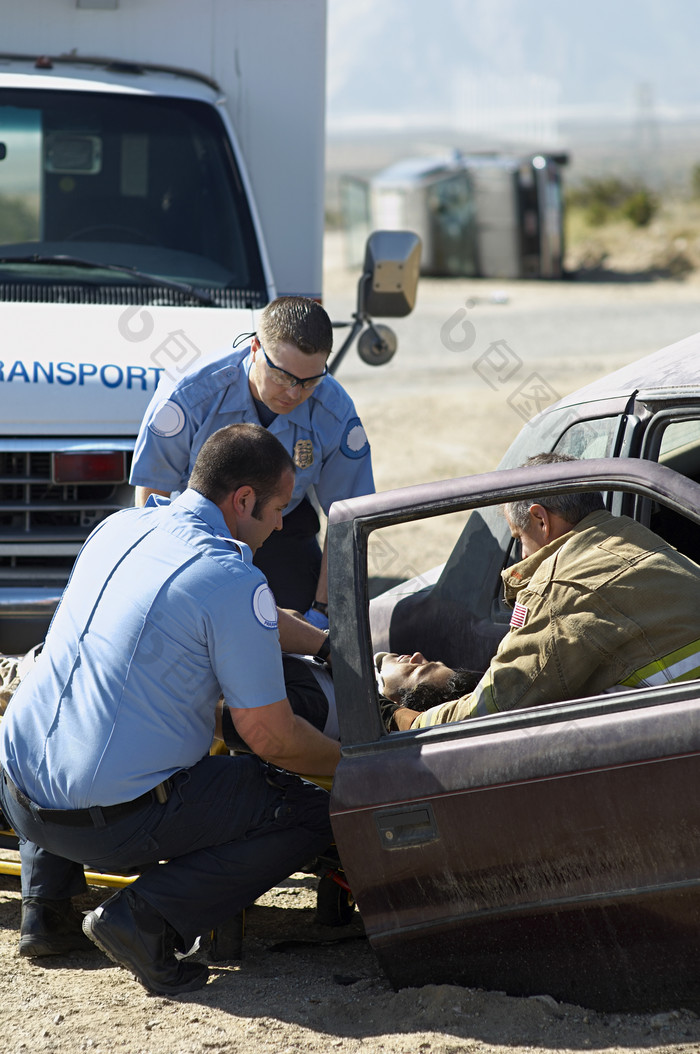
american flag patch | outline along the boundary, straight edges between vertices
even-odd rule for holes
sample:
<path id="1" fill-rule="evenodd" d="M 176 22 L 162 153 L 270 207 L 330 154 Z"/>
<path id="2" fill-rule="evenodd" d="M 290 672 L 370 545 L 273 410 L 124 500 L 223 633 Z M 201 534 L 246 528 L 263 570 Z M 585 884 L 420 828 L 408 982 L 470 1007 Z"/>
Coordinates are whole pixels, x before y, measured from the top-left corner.
<path id="1" fill-rule="evenodd" d="M 510 627 L 521 628 L 525 623 L 528 616 L 528 609 L 526 606 L 519 603 L 515 603 L 510 622 Z"/>

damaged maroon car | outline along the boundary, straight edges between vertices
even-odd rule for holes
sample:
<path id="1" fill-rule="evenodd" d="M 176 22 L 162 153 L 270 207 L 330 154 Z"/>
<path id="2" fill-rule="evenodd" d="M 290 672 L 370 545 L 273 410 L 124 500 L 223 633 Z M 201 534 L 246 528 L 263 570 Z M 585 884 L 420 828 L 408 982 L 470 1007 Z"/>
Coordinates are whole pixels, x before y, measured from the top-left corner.
<path id="1" fill-rule="evenodd" d="M 415 731 L 387 734 L 381 719 L 372 653 L 420 651 L 455 666 L 485 669 L 507 627 L 510 614 L 501 597 L 500 571 L 516 558 L 500 504 L 532 494 L 600 489 L 611 513 L 633 515 L 697 562 L 700 542 L 700 335 L 619 371 L 556 404 L 525 427 L 496 472 L 354 499 L 333 508 L 330 529 L 334 672 L 343 750 L 332 793 L 333 825 L 341 858 L 377 958 L 395 987 L 453 982 L 522 995 L 543 994 L 602 1010 L 637 1010 L 700 1005 L 700 680 L 629 690 L 477 718 Z M 378 529 L 459 510 L 470 511 L 462 535 L 443 568 L 369 601 L 368 539 Z M 583 460 L 516 469 L 527 457 L 549 449 Z"/>

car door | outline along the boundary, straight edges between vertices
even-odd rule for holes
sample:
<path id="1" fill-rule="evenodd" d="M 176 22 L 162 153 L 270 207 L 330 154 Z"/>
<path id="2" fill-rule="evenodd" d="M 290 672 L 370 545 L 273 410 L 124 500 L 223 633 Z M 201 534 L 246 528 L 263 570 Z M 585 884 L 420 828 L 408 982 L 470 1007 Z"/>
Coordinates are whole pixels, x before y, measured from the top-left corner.
<path id="1" fill-rule="evenodd" d="M 484 509 L 532 492 L 593 489 L 636 495 L 686 516 L 700 532 L 700 486 L 662 467 L 635 459 L 596 460 L 500 472 L 355 499 L 331 511 L 330 566 L 334 674 L 343 750 L 332 793 L 331 812 L 338 849 L 373 948 L 394 986 L 444 982 L 496 988 L 514 994 L 542 993 L 604 1010 L 698 1003 L 700 993 L 700 683 L 692 682 L 574 701 L 404 733 L 386 734 L 380 719 L 367 608 L 367 539 L 373 529 L 458 508 Z"/>

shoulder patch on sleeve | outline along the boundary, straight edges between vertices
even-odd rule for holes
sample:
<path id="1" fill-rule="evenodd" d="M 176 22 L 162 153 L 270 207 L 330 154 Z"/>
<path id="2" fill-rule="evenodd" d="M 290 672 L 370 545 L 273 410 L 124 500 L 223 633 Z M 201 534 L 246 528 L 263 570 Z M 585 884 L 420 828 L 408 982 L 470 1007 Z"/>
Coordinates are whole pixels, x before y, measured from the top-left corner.
<path id="1" fill-rule="evenodd" d="M 361 458 L 369 452 L 369 443 L 363 425 L 358 417 L 354 417 L 349 420 L 347 424 L 340 444 L 340 448 L 343 454 L 348 457 L 354 459 Z"/>
<path id="2" fill-rule="evenodd" d="M 253 613 L 260 624 L 269 629 L 276 629 L 278 624 L 277 605 L 273 594 L 267 582 L 259 584 L 253 593 L 252 602 Z"/>
<path id="3" fill-rule="evenodd" d="M 178 404 L 169 399 L 162 403 L 158 408 L 148 426 L 153 433 L 162 437 L 173 437 L 177 435 L 183 430 L 186 420 L 184 412 Z"/>

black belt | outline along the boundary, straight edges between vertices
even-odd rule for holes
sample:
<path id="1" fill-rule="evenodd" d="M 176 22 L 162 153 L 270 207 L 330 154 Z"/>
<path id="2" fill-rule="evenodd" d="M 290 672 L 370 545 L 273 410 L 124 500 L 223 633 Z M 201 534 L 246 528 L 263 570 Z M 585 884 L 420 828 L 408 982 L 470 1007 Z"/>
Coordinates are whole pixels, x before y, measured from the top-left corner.
<path id="1" fill-rule="evenodd" d="M 37 806 L 16 786 L 4 770 L 0 770 L 6 786 L 14 799 L 24 808 L 43 821 L 60 825 L 78 827 L 100 827 L 132 813 L 146 804 L 156 802 L 163 804 L 168 800 L 172 789 L 172 782 L 169 778 L 137 798 L 130 801 L 108 806 L 96 806 L 86 809 L 71 810 L 49 809 Z"/>

